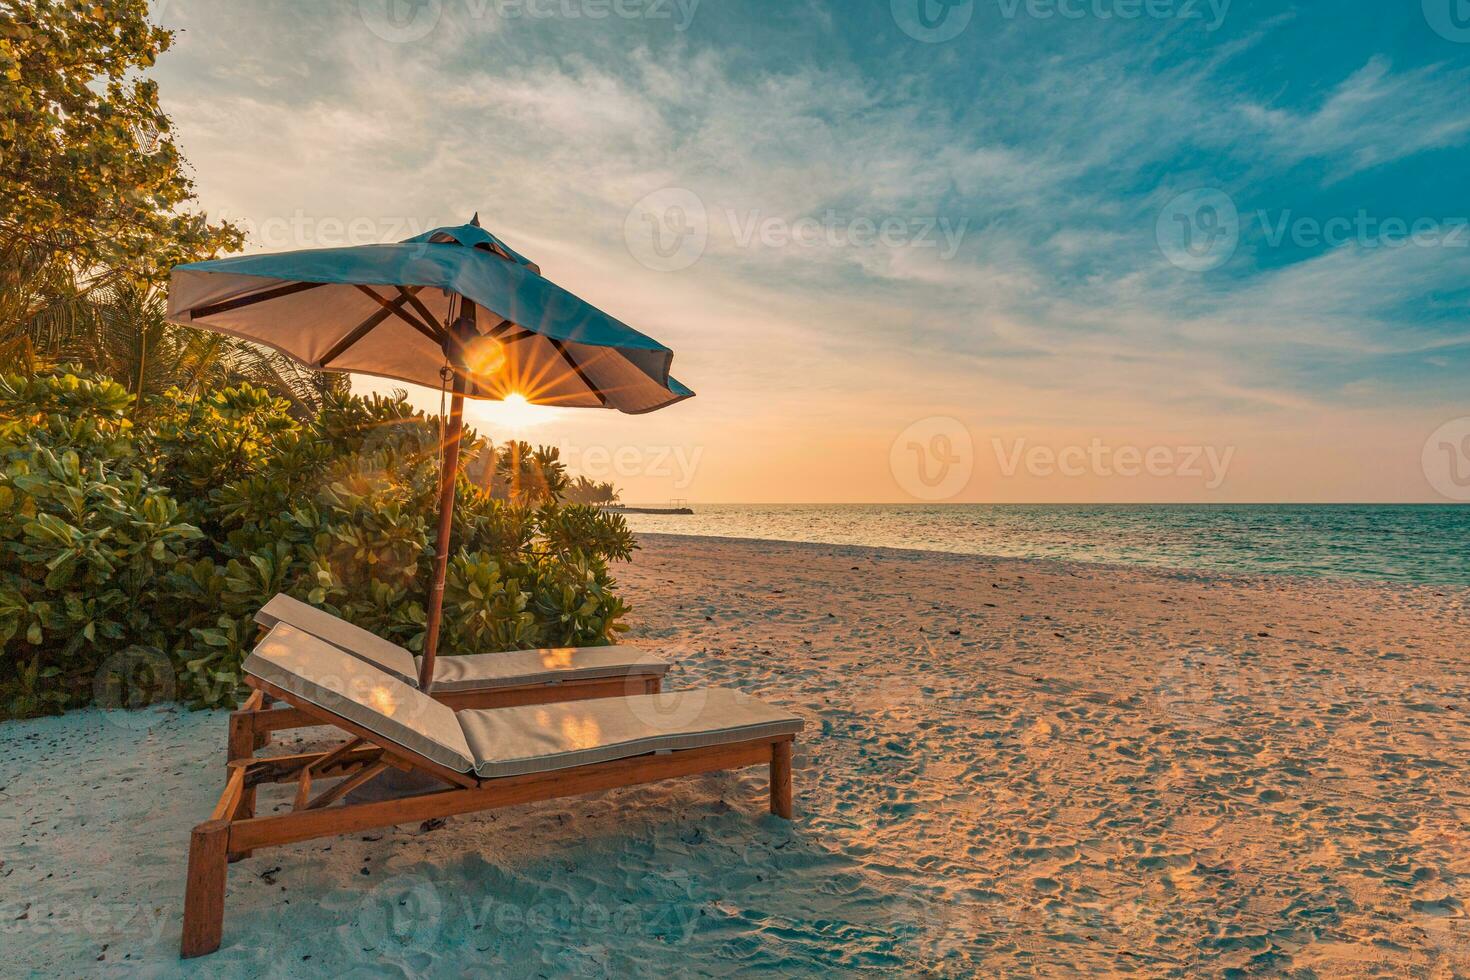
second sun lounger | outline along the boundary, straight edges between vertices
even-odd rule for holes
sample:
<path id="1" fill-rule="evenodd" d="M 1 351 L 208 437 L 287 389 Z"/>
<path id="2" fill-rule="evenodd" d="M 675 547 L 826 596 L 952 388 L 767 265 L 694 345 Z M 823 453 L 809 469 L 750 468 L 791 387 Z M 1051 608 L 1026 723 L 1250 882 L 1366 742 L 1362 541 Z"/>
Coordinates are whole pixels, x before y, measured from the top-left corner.
<path id="1" fill-rule="evenodd" d="M 770 765 L 770 811 L 788 820 L 792 816 L 791 769 L 793 739 L 803 726 L 800 718 L 732 690 L 716 689 L 494 709 L 453 709 L 383 671 L 295 628 L 278 624 L 243 663 L 247 684 L 352 737 L 329 752 L 231 761 L 224 790 L 209 819 L 194 828 L 190 843 L 181 954 L 191 958 L 220 947 L 228 860 L 257 848 L 728 769 Z M 446 788 L 376 802 L 344 803 L 343 798 L 390 767 L 435 776 Z M 295 804 L 291 812 L 255 816 L 256 789 L 263 784 L 296 782 Z M 343 780 L 312 797 L 315 781 Z M 663 698 L 682 699 L 670 707 Z"/>
<path id="2" fill-rule="evenodd" d="M 438 657 L 430 695 L 453 708 L 492 708 L 660 692 L 669 663 L 633 646 L 552 648 Z M 418 661 L 407 649 L 321 609 L 281 593 L 272 598 L 254 617 L 264 632 L 285 623 L 381 669 L 409 686 L 418 687 Z M 249 758 L 254 749 L 269 744 L 270 732 L 320 724 L 296 709 L 285 707 L 270 708 L 265 695 L 254 695 L 231 717 L 230 759 Z"/>

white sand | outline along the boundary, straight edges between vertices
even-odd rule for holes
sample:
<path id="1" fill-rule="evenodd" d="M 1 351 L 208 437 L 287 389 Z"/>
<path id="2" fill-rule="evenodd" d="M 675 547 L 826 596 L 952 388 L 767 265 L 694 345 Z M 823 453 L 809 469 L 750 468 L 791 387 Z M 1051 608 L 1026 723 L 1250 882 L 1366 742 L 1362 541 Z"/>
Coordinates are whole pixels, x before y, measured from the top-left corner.
<path id="1" fill-rule="evenodd" d="M 734 684 L 802 713 L 810 725 L 797 753 L 797 821 L 790 825 L 765 815 L 765 772 L 757 769 L 453 819 L 440 830 L 410 826 L 263 851 L 230 869 L 224 945 L 217 955 L 182 965 L 176 958 L 187 831 L 207 813 L 220 789 L 225 716 L 168 709 L 133 715 L 93 711 L 0 726 L 0 974 L 568 976 L 898 973 L 912 975 L 1291 973 L 1297 976 L 1470 976 L 1470 682 L 1470 589 L 1390 587 L 1284 578 L 1233 578 L 816 545 L 644 536 L 644 552 L 620 575 L 636 610 L 632 639 L 678 662 L 670 685 Z"/>

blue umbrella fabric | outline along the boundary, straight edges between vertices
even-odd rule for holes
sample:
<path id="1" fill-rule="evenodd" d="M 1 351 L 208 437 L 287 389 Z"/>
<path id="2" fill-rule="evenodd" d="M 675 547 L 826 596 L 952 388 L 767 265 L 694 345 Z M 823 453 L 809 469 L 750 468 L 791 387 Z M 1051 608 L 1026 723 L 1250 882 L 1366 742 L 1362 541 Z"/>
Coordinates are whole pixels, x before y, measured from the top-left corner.
<path id="1" fill-rule="evenodd" d="M 469 368 L 488 363 L 494 370 L 467 372 L 464 395 L 497 400 L 518 393 L 531 403 L 565 407 L 611 408 L 634 415 L 653 411 L 692 396 L 693 392 L 668 375 L 673 351 L 541 276 L 538 267 L 476 222 L 441 228 L 399 243 L 240 256 L 181 265 L 173 270 L 169 292 L 169 320 L 264 344 L 315 369 L 363 374 L 439 388 L 451 344 L 464 344 Z M 468 311 L 471 329 L 455 337 Z"/>

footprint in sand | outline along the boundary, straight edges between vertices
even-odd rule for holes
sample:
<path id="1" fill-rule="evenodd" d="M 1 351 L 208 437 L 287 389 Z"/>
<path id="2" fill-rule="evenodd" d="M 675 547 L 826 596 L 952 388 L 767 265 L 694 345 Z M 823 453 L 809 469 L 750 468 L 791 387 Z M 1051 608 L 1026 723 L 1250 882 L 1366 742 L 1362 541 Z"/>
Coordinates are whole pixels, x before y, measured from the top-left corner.
<path id="1" fill-rule="evenodd" d="M 1464 909 L 1462 903 L 1456 898 L 1451 895 L 1437 900 L 1416 900 L 1411 903 L 1411 908 L 1418 913 L 1441 918 L 1456 918 L 1464 915 Z"/>

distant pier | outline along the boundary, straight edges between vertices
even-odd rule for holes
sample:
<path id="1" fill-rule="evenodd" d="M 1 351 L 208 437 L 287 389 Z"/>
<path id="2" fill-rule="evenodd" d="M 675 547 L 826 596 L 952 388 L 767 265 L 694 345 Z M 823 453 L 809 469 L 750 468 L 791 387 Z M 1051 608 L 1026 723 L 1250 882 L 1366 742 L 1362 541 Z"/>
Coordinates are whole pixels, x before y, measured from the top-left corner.
<path id="1" fill-rule="evenodd" d="M 677 499 L 668 501 L 667 507 L 647 507 L 616 504 L 603 505 L 603 509 L 609 512 L 628 514 L 677 515 L 690 515 L 694 513 L 687 500 Z"/>

